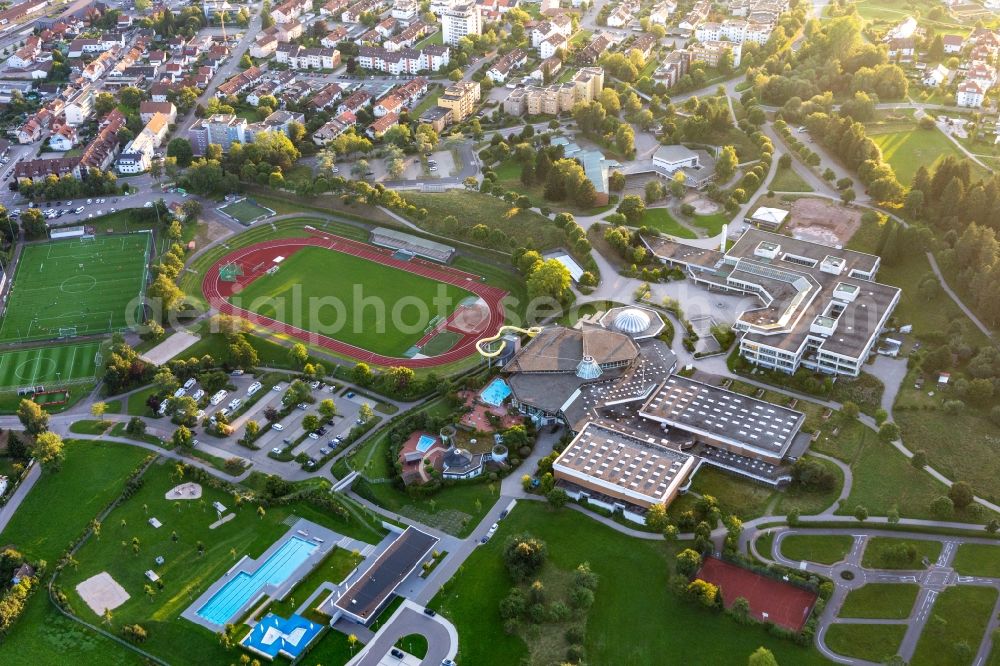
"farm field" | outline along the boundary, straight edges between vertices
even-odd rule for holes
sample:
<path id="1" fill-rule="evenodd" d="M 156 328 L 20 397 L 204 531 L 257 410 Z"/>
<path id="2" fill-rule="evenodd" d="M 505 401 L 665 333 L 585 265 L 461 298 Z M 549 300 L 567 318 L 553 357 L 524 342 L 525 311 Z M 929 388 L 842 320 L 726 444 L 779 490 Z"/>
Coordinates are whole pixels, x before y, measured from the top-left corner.
<path id="1" fill-rule="evenodd" d="M 17 264 L 4 318 L 0 326 L 0 342 L 28 341 L 109 332 L 113 329 L 122 329 L 138 320 L 138 298 L 144 293 L 152 235 L 145 233 L 138 234 L 99 237 L 91 240 L 71 239 L 26 245 Z"/>
<path id="2" fill-rule="evenodd" d="M 258 314 L 313 332 L 319 333 L 373 352 L 393 356 L 401 356 L 423 336 L 430 317 L 450 314 L 460 302 L 472 295 L 465 290 L 348 254 L 315 247 L 304 247 L 283 261 L 278 272 L 255 279 L 229 302 Z M 400 319 L 393 321 L 389 318 L 397 311 Z M 322 311 L 315 303 L 325 303 Z"/>

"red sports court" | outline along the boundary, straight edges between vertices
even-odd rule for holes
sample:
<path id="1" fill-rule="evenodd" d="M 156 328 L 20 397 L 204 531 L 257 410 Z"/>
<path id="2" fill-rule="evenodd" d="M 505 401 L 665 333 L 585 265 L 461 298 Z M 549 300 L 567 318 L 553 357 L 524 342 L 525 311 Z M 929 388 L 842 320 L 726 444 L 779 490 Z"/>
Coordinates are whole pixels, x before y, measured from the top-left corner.
<path id="1" fill-rule="evenodd" d="M 729 608 L 738 597 L 744 597 L 749 603 L 752 616 L 763 621 L 767 621 L 794 631 L 801 631 L 817 598 L 815 593 L 756 573 L 733 564 L 714 558 L 706 558 L 696 577 L 721 587 L 725 607 Z"/>

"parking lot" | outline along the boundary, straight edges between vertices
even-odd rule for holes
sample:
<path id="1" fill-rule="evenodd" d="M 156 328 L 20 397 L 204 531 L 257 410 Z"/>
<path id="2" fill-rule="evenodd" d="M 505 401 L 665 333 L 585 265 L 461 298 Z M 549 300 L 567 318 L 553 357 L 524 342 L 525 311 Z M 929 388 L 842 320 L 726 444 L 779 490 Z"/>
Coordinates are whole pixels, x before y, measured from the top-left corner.
<path id="1" fill-rule="evenodd" d="M 317 462 L 338 444 L 358 422 L 361 406 L 366 403 L 374 410 L 377 401 L 354 393 L 351 389 L 320 384 L 310 391 L 313 402 L 301 403 L 275 423 L 269 424 L 264 412 L 269 408 L 282 409 L 282 402 L 290 383 L 287 379 L 275 383 L 259 381 L 254 375 L 244 374 L 229 378 L 235 389 L 208 395 L 195 380 L 174 395 L 185 395 L 196 399 L 202 407 L 198 415 L 199 429 L 195 435 L 199 446 L 206 445 L 231 455 L 240 457 L 273 470 L 275 465 L 287 465 L 297 469 L 301 464 L 294 460 L 275 460 L 274 455 L 295 457 L 303 455 Z M 303 426 L 303 418 L 309 414 L 319 416 L 318 405 L 327 398 L 334 401 L 338 413 L 329 421 L 321 420 L 321 430 L 309 435 Z M 219 438 L 206 434 L 204 430 L 216 414 L 224 410 L 229 417 L 233 432 L 228 438 Z M 250 449 L 237 443 L 245 434 L 245 424 L 251 420 L 256 421 L 262 429 L 262 433 L 254 443 L 259 449 Z M 168 439 L 175 427 L 166 417 L 153 424 L 149 431 Z M 258 400 L 243 412 L 238 411 L 253 394 Z"/>

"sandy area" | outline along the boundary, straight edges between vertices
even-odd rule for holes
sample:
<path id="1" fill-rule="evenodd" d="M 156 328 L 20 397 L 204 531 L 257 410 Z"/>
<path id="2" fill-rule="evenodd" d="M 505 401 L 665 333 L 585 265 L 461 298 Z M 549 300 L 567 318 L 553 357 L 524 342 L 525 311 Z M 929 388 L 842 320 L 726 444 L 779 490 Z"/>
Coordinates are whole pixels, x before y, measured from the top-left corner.
<path id="1" fill-rule="evenodd" d="M 192 482 L 188 482 L 174 487 L 165 494 L 166 500 L 189 500 L 200 499 L 202 495 L 202 488 L 200 484 Z"/>
<path id="2" fill-rule="evenodd" d="M 692 205 L 695 209 L 695 214 L 700 215 L 710 215 L 718 212 L 722 209 L 720 205 L 697 192 L 689 192 L 683 199 L 683 203 Z"/>
<path id="3" fill-rule="evenodd" d="M 106 572 L 102 572 L 92 577 L 87 579 L 76 586 L 76 591 L 90 608 L 98 615 L 102 615 L 108 609 L 113 610 L 128 601 L 130 595 Z"/>
<path id="4" fill-rule="evenodd" d="M 793 201 L 791 208 L 791 219 L 785 228 L 793 237 L 831 245 L 846 245 L 860 225 L 861 213 L 854 209 L 849 209 L 838 203 L 829 200 L 810 198 L 803 198 Z"/>
<path id="5" fill-rule="evenodd" d="M 173 358 L 200 340 L 199 336 L 183 331 L 177 331 L 143 355 L 144 359 L 153 364 L 160 365 Z"/>

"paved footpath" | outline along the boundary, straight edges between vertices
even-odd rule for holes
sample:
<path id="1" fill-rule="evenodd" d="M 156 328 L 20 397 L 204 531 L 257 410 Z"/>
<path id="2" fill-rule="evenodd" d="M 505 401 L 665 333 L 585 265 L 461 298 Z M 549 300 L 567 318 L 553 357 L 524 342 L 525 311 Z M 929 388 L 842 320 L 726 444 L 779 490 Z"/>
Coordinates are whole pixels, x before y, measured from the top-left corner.
<path id="1" fill-rule="evenodd" d="M 38 464 L 33 464 L 26 477 L 18 487 L 8 501 L 0 510 L 0 533 L 2 533 L 24 499 L 41 476 L 41 466 Z"/>

